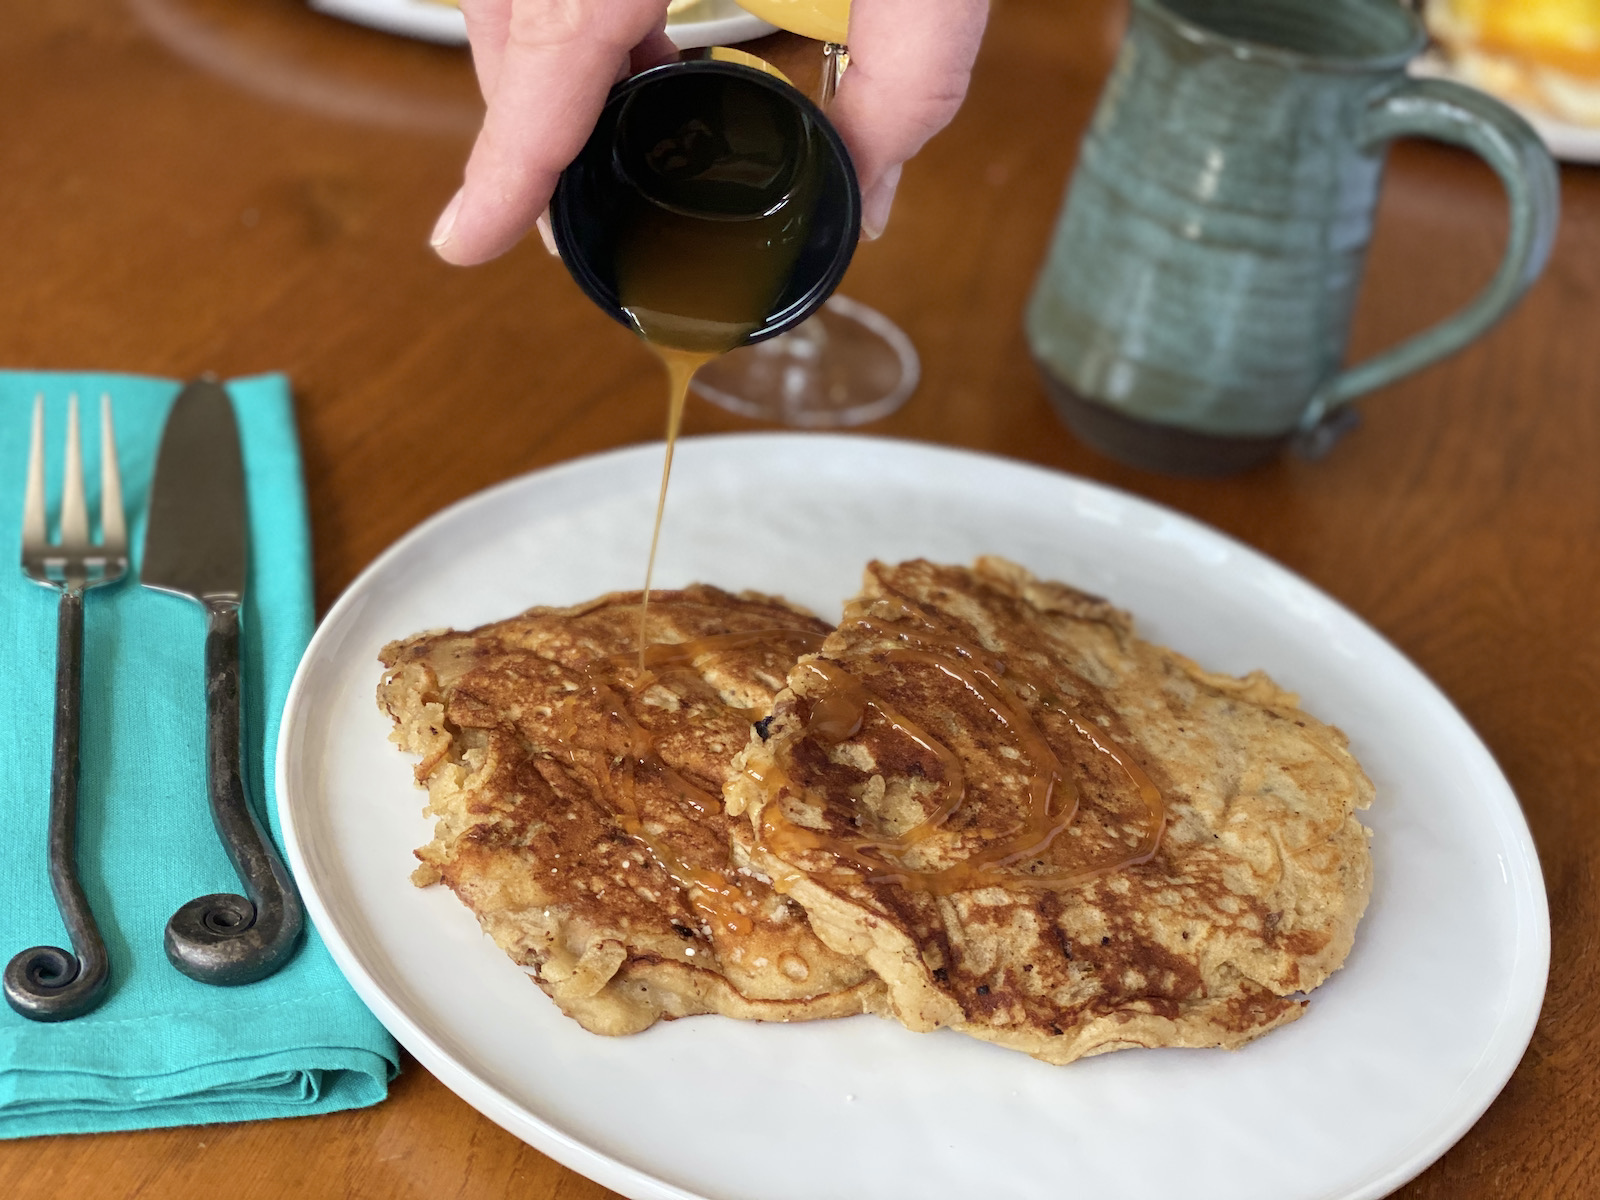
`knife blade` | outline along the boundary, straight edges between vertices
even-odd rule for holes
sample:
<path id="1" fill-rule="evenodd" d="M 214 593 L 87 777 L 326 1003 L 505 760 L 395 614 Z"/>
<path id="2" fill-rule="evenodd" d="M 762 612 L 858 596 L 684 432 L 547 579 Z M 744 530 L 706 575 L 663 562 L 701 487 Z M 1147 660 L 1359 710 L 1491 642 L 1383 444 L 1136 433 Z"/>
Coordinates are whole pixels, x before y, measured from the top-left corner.
<path id="1" fill-rule="evenodd" d="M 249 983 L 273 973 L 292 956 L 304 921 L 303 908 L 287 870 L 250 803 L 241 774 L 241 613 L 248 569 L 248 513 L 242 456 L 231 399 L 222 384 L 208 376 L 187 384 L 173 404 L 162 437 L 150 499 L 140 581 L 145 586 L 199 602 L 205 613 L 206 764 L 209 803 L 214 826 L 246 893 L 199 896 L 180 907 L 167 924 L 164 941 L 168 959 L 177 970 L 202 982 L 220 985 Z"/>
<path id="2" fill-rule="evenodd" d="M 215 381 L 201 379 L 187 385 L 175 400 L 163 432 L 149 504 L 146 538 L 140 580 L 146 586 L 203 601 L 209 597 L 243 599 L 246 581 L 248 542 L 244 474 L 235 418 L 227 392 Z"/>

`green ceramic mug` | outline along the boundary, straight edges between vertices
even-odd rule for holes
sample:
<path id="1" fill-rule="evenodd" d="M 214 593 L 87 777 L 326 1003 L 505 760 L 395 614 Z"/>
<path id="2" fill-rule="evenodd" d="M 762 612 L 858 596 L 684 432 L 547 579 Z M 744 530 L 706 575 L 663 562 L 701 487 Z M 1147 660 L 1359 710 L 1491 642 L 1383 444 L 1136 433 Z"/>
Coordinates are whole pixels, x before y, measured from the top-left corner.
<path id="1" fill-rule="evenodd" d="M 1351 421 L 1350 401 L 1465 346 L 1507 312 L 1537 276 L 1547 259 L 1559 212 L 1556 168 L 1530 125 L 1482 92 L 1444 81 L 1409 79 L 1405 66 L 1427 43 L 1418 18 L 1394 0 L 1133 0 L 1130 27 L 1087 136 L 1027 318 L 1028 340 L 1062 418 L 1083 440 L 1116 458 L 1153 469 L 1195 474 L 1227 474 L 1271 457 L 1291 440 L 1313 455 L 1324 452 Z M 1399 136 L 1421 136 L 1465 146 L 1488 161 L 1511 199 L 1509 244 L 1497 274 L 1472 304 L 1435 326 L 1355 367 L 1341 366 L 1388 143 Z"/>

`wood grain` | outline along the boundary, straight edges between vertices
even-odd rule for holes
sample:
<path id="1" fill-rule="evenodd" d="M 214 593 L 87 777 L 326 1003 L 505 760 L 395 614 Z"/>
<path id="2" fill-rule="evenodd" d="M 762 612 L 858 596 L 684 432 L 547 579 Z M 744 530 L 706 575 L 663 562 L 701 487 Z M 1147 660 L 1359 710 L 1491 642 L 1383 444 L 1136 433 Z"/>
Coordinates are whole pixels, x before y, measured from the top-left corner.
<path id="1" fill-rule="evenodd" d="M 56 0 L 10 7 L 0 51 L 0 363 L 21 367 L 102 368 L 175 376 L 284 370 L 294 379 L 314 522 L 318 603 L 325 608 L 379 550 L 441 506 L 516 473 L 598 449 L 660 437 L 660 381 L 651 356 L 585 301 L 536 241 L 481 269 L 449 269 L 425 245 L 435 214 L 453 191 L 481 108 L 466 54 L 342 25 L 288 0 Z M 1109 65 L 1124 14 L 1112 0 L 998 0 L 968 102 L 954 125 L 908 167 L 887 236 L 859 251 L 844 290 L 894 316 L 925 354 L 925 379 L 913 402 L 874 431 L 1004 453 L 1104 481 L 1192 514 L 1278 558 L 1363 615 L 1438 681 L 1493 750 L 1522 798 L 1546 871 L 1555 941 L 1548 999 L 1530 1050 L 1506 1090 L 1455 1149 L 1398 1194 L 1412 1200 L 1551 1199 L 1595 1194 L 1600 1171 L 1600 803 L 1600 554 L 1600 170 L 1565 168 L 1561 235 L 1548 273 L 1509 320 L 1468 350 L 1371 399 L 1362 428 L 1322 464 L 1286 459 L 1230 481 L 1164 479 L 1105 461 L 1076 443 L 1054 420 L 1026 353 L 1019 321 L 1081 134 Z M 609 1195 L 498 1130 L 409 1060 L 388 1101 L 370 1110 L 309 1119 L 0 1144 L 2 1197 L 593 1197 Z M 1505 225 L 1504 202 L 1489 171 L 1461 152 L 1413 143 L 1393 154 L 1351 352 L 1364 356 L 1463 302 L 1493 271 Z M 798 74 L 810 69 L 816 47 L 781 36 L 760 47 Z M 705 405 L 694 405 L 688 433 L 749 427 Z"/>

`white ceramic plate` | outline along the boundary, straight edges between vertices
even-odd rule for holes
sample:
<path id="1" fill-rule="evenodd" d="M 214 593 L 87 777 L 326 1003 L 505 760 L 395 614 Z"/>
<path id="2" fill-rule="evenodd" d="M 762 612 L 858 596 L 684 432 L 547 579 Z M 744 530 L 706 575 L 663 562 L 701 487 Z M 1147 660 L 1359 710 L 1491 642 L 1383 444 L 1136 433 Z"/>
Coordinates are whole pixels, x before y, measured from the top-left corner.
<path id="1" fill-rule="evenodd" d="M 465 22 L 458 7 L 433 0 L 309 0 L 310 6 L 318 11 L 396 34 L 448 44 L 467 44 Z M 668 19 L 667 34 L 680 49 L 736 44 L 774 32 L 775 27 L 744 11 L 732 0 L 697 0 Z"/>
<path id="2" fill-rule="evenodd" d="M 403 1045 L 471 1105 L 544 1152 L 629 1197 L 728 1200 L 937 1200 L 960 1197 L 1230 1200 L 1347 1200 L 1382 1196 L 1424 1168 L 1474 1123 L 1519 1062 L 1540 1007 L 1548 961 L 1548 917 L 1538 862 L 1518 804 L 1489 754 L 1444 696 L 1390 644 L 1327 596 L 1264 557 L 1177 513 L 1063 474 L 955 450 L 869 438 L 778 434 L 691 439 L 680 445 L 657 570 L 661 587 L 699 580 L 784 594 L 835 619 L 869 557 L 965 561 L 995 551 L 1131 607 L 1143 632 L 1222 670 L 1265 667 L 1314 713 L 1342 725 L 1379 789 L 1371 810 L 1377 887 L 1347 966 L 1315 994 L 1305 1018 L 1239 1051 L 1130 1051 L 1056 1068 L 950 1032 L 919 1036 L 877 1017 L 783 1026 L 694 1017 L 617 1040 L 590 1035 L 558 1012 L 444 888 L 413 889 L 411 851 L 430 837 L 408 760 L 386 741 L 389 723 L 373 702 L 382 643 L 434 626 L 467 626 L 640 583 L 662 448 L 635 447 L 529 474 L 461 502 L 415 529 L 370 566 L 327 615 L 302 662 L 284 714 L 277 787 L 290 856 L 315 921 L 351 982 Z"/>
<path id="3" fill-rule="evenodd" d="M 1506 97 L 1497 95 L 1498 99 L 1527 120 L 1541 137 L 1552 156 L 1559 160 L 1575 163 L 1600 163 L 1600 129 L 1565 122 L 1529 109 Z M 1438 53 L 1431 51 L 1412 61 L 1411 73 L 1419 77 L 1444 78 L 1482 89 L 1477 82 L 1463 77 L 1453 70 L 1448 60 Z"/>

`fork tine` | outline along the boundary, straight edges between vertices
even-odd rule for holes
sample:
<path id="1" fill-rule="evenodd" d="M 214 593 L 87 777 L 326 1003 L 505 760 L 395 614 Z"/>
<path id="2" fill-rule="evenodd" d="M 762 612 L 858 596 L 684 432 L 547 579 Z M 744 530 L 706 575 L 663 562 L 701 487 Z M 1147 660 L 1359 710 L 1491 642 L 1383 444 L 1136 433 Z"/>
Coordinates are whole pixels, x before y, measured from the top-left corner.
<path id="1" fill-rule="evenodd" d="M 84 552 L 88 547 L 88 525 L 83 472 L 78 397 L 74 392 L 69 398 L 68 424 L 61 517 L 61 546 L 64 552 Z"/>
<path id="2" fill-rule="evenodd" d="M 23 551 L 25 559 L 30 550 L 43 549 L 47 539 L 44 467 L 44 399 L 41 392 L 36 398 L 33 416 L 23 522 Z"/>
<path id="3" fill-rule="evenodd" d="M 127 543 L 120 477 L 109 394 L 103 393 L 101 399 L 101 463 L 102 467 L 101 506 L 102 541 L 107 554 L 114 557 L 125 552 Z"/>

